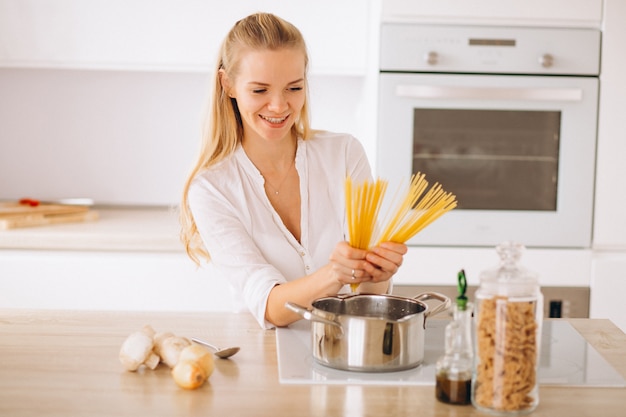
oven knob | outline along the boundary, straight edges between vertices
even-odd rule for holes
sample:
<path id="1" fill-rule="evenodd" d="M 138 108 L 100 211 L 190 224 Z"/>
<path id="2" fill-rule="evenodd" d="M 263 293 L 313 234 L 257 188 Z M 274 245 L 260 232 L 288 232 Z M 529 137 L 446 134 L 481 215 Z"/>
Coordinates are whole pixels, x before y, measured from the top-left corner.
<path id="1" fill-rule="evenodd" d="M 424 55 L 424 60 L 427 64 L 432 65 L 436 65 L 438 62 L 438 55 L 437 53 L 433 51 L 430 51 L 425 54 Z"/>
<path id="2" fill-rule="evenodd" d="M 549 68 L 553 66 L 554 60 L 553 56 L 550 54 L 544 54 L 539 58 L 539 62 L 543 68 Z"/>

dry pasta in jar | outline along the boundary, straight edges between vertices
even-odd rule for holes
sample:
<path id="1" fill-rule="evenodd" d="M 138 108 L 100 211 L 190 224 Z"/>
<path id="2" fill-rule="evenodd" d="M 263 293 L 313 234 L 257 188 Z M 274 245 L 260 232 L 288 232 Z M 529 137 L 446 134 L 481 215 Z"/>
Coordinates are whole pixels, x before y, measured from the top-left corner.
<path id="1" fill-rule="evenodd" d="M 535 277 L 517 265 L 519 254 L 508 242 L 503 254 L 503 265 L 495 271 L 488 271 L 481 276 L 481 285 L 476 293 L 475 328 L 475 366 L 472 384 L 472 404 L 480 410 L 502 414 L 524 414 L 533 411 L 539 403 L 538 388 L 538 367 L 543 306 L 543 299 Z"/>
<path id="2" fill-rule="evenodd" d="M 476 351 L 477 357 L 474 400 L 476 405 L 496 411 L 515 411 L 530 410 L 536 406 L 537 392 L 537 330 L 538 326 L 535 319 L 536 301 L 512 301 L 505 297 L 495 297 L 491 299 L 481 300 L 476 320 Z"/>

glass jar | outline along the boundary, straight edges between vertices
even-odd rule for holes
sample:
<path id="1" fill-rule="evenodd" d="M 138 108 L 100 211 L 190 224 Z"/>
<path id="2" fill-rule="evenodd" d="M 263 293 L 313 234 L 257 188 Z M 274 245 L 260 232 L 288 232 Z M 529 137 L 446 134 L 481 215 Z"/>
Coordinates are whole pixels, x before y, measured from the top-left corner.
<path id="1" fill-rule="evenodd" d="M 472 332 L 472 318 L 473 306 L 471 303 L 453 304 L 453 321 L 445 327 L 445 354 L 436 362 L 436 397 L 439 401 L 450 404 L 461 405 L 471 404 L 471 385 L 473 366 L 471 330 Z"/>
<path id="2" fill-rule="evenodd" d="M 538 372 L 541 343 L 540 339 L 543 316 L 543 299 L 536 274 L 518 264 L 524 249 L 523 245 L 512 242 L 504 242 L 496 247 L 501 260 L 497 268 L 482 272 L 480 276 L 480 285 L 475 295 L 475 330 L 474 347 L 475 351 L 474 370 L 472 381 L 472 403 L 477 409 L 494 414 L 515 415 L 531 413 L 539 403 Z"/>

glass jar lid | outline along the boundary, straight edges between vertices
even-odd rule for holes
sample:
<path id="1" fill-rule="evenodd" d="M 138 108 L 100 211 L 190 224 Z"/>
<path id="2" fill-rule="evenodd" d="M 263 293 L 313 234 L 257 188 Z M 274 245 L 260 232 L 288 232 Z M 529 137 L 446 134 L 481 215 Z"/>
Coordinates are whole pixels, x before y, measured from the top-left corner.
<path id="1" fill-rule="evenodd" d="M 525 248 L 521 243 L 507 241 L 497 245 L 496 250 L 500 258 L 500 263 L 497 267 L 483 271 L 480 275 L 480 287 L 479 291 L 482 296 L 500 296 L 513 297 L 536 296 L 539 292 L 539 286 L 538 277 L 536 273 L 527 269 L 519 263 Z"/>

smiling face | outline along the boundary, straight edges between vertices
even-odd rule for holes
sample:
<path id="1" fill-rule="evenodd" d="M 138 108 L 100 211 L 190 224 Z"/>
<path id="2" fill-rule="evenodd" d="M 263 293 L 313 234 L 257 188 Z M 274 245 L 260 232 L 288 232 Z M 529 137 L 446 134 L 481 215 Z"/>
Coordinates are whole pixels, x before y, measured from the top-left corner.
<path id="1" fill-rule="evenodd" d="M 294 48 L 284 48 L 276 50 L 260 50 L 248 51 L 242 55 L 238 65 L 238 70 L 234 79 L 222 74 L 222 84 L 225 90 L 231 97 L 236 99 L 243 125 L 243 142 L 258 141 L 263 141 L 275 143 L 287 140 L 293 140 L 291 133 L 294 124 L 300 115 L 306 99 L 305 57 L 302 51 Z"/>

